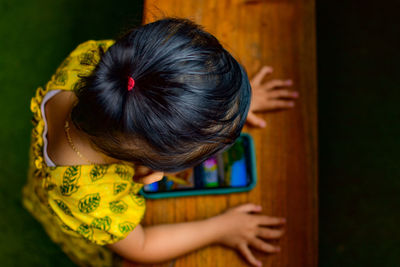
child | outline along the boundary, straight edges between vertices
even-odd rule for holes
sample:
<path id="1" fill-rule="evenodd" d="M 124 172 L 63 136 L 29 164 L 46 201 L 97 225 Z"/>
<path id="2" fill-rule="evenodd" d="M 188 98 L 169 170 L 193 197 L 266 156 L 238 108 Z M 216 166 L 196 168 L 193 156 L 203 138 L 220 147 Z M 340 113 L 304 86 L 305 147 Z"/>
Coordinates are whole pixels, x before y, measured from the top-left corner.
<path id="1" fill-rule="evenodd" d="M 190 21 L 182 19 L 163 19 L 132 30 L 118 40 L 88 41 L 78 46 L 63 62 L 44 89 L 39 88 L 30 106 L 34 115 L 29 176 L 23 191 L 23 205 L 41 222 L 50 237 L 79 266 L 114 266 L 120 263 L 120 256 L 129 260 L 148 263 L 168 260 L 212 243 L 217 243 L 238 249 L 250 263 L 257 266 L 261 264 L 251 253 L 248 246 L 270 253 L 279 252 L 279 247 L 268 243 L 264 239 L 279 239 L 284 231 L 268 226 L 281 226 L 285 219 L 251 214 L 261 212 L 261 206 L 246 204 L 229 210 L 218 216 L 201 221 L 148 227 L 144 228 L 140 225 L 145 209 L 144 199 L 138 193 L 142 185 L 160 180 L 166 172 L 174 172 L 194 166 L 234 142 L 247 119 L 253 125 L 264 126 L 264 121 L 254 115 L 255 111 L 292 107 L 298 93 L 276 88 L 292 85 L 290 81 L 275 80 L 269 83 L 261 83 L 264 76 L 272 70 L 266 66 L 253 80 L 254 100 L 250 106 L 251 88 L 245 71 L 214 37 Z"/>

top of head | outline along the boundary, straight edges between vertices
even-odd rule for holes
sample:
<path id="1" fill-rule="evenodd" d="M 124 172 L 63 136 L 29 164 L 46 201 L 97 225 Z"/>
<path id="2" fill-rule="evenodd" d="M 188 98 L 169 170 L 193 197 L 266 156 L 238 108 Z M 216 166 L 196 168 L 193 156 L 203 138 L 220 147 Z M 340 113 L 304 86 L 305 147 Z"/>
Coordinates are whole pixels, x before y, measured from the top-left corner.
<path id="1" fill-rule="evenodd" d="M 74 124 L 89 135 L 92 142 L 104 153 L 114 158 L 132 162 L 146 166 L 154 170 L 167 171 L 175 171 L 187 168 L 199 163 L 233 142 L 238 137 L 246 119 L 251 97 L 251 90 L 245 70 L 238 63 L 219 43 L 217 39 L 189 20 L 167 18 L 131 30 L 120 39 L 104 54 L 92 75 L 84 79 L 83 86 L 77 91 L 78 103 L 73 109 L 71 115 Z M 132 91 L 126 90 L 129 76 L 135 79 L 135 85 Z"/>

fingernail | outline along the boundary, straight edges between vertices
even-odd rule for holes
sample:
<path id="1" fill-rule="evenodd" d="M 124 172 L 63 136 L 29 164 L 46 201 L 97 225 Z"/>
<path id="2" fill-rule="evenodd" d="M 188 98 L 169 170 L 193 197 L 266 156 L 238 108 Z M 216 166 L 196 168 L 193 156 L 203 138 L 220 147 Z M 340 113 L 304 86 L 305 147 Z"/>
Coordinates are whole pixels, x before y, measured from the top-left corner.
<path id="1" fill-rule="evenodd" d="M 294 92 L 291 94 L 295 97 L 298 97 L 299 95 L 299 93 L 298 92 Z"/>
<path id="2" fill-rule="evenodd" d="M 287 220 L 284 218 L 281 219 L 283 223 L 286 223 Z"/>
<path id="3" fill-rule="evenodd" d="M 260 267 L 262 266 L 262 262 L 257 262 L 257 266 L 261 266 Z"/>
<path id="4" fill-rule="evenodd" d="M 290 102 L 289 105 L 290 107 L 294 107 L 295 103 L 294 105 L 294 102 Z"/>
<path id="5" fill-rule="evenodd" d="M 276 247 L 276 251 L 279 252 L 281 251 L 280 247 Z"/>
<path id="6" fill-rule="evenodd" d="M 259 210 L 263 209 L 262 208 L 262 206 L 258 205 L 256 208 Z"/>
<path id="7" fill-rule="evenodd" d="M 262 121 L 263 122 L 260 122 L 259 126 L 263 128 L 266 127 L 266 122 Z"/>
<path id="8" fill-rule="evenodd" d="M 292 85 L 293 84 L 292 80 L 288 80 L 285 82 L 289 85 Z"/>

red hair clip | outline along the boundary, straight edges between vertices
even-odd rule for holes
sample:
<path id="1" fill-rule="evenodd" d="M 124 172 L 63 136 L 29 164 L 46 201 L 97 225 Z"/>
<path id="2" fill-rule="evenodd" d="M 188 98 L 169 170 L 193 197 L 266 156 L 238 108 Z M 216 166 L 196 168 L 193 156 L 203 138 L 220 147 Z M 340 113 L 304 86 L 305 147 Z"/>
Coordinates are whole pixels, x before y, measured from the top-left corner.
<path id="1" fill-rule="evenodd" d="M 127 87 L 128 91 L 130 91 L 134 88 L 135 82 L 133 78 L 131 77 L 128 78 L 128 83 Z"/>

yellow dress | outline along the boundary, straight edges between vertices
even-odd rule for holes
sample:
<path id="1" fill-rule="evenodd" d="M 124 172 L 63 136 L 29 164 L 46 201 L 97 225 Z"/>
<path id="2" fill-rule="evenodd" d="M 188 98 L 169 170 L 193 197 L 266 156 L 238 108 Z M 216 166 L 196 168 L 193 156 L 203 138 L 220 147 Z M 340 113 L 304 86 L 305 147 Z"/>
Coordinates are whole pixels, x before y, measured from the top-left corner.
<path id="1" fill-rule="evenodd" d="M 115 42 L 111 40 L 88 41 L 78 46 L 62 63 L 44 89 L 39 87 L 31 102 L 31 109 L 33 113 L 33 124 L 32 137 L 30 151 L 30 160 L 27 184 L 23 187 L 23 204 L 30 213 L 41 223 L 51 239 L 60 246 L 65 253 L 79 266 L 115 266 L 121 264 L 121 259 L 110 251 L 105 245 L 113 243 L 123 239 L 140 223 L 145 211 L 145 205 L 143 197 L 138 195 L 141 185 L 133 182 L 134 168 L 129 165 L 121 164 L 64 166 L 48 167 L 44 161 L 43 150 L 44 139 L 43 141 L 44 122 L 40 107 L 45 94 L 52 90 L 73 90 L 83 75 L 87 75 L 91 73 L 100 59 L 99 49 L 106 50 Z"/>

